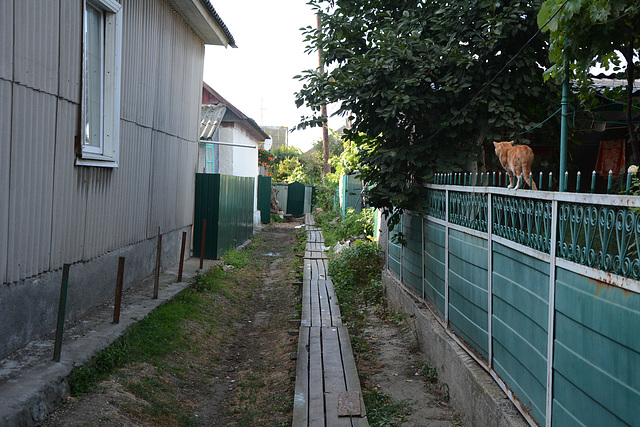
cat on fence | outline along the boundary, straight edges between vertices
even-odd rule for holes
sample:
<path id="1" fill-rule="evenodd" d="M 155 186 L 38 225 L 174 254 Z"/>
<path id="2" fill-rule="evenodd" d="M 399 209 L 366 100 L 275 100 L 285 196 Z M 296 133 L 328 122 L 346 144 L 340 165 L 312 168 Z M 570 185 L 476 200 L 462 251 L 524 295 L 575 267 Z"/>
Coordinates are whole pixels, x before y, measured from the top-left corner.
<path id="1" fill-rule="evenodd" d="M 534 157 L 532 149 L 527 145 L 522 145 L 514 146 L 514 141 L 494 142 L 495 152 L 501 164 L 508 174 L 510 183 L 508 188 L 514 188 L 513 177 L 515 173 L 517 180 L 515 189 L 520 188 L 521 177 L 524 175 L 524 180 L 532 190 L 537 190 L 536 184 L 531 176 L 531 167 Z"/>

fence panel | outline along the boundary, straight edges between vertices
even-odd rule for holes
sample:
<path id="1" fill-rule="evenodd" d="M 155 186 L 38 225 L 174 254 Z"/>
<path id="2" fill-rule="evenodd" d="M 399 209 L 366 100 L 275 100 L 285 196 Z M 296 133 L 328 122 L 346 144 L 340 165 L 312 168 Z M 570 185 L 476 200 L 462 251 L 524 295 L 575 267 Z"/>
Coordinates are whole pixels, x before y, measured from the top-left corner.
<path id="1" fill-rule="evenodd" d="M 258 202 L 257 200 L 258 209 L 261 213 L 261 223 L 270 223 L 271 219 L 271 184 L 272 178 L 267 176 L 258 176 Z"/>
<path id="2" fill-rule="evenodd" d="M 638 425 L 638 405 L 640 398 L 640 295 L 559 268 L 556 283 L 556 332 L 554 346 L 554 379 L 553 424 L 560 426 L 595 425 L 599 426 Z"/>
<path id="3" fill-rule="evenodd" d="M 402 228 L 402 217 L 400 223 L 396 225 L 394 229 L 390 233 L 389 237 L 388 254 L 388 262 L 389 270 L 393 272 L 400 279 L 402 278 L 401 271 L 402 250 L 402 246 L 398 239 L 399 230 L 403 229 Z"/>
<path id="4" fill-rule="evenodd" d="M 402 274 L 403 280 L 418 295 L 423 296 L 422 271 L 422 219 L 414 216 L 405 214 L 402 221 L 402 230 L 405 241 L 405 245 L 402 254 Z"/>
<path id="5" fill-rule="evenodd" d="M 253 233 L 253 211 L 254 177 L 239 177 L 216 174 L 196 174 L 195 221 L 194 227 L 193 250 L 194 256 L 199 257 L 201 253 L 201 248 L 203 225 L 203 220 L 207 219 L 207 224 L 205 240 L 204 257 L 208 259 L 217 259 L 229 248 L 238 246 L 248 239 Z"/>
<path id="6" fill-rule="evenodd" d="M 297 182 L 292 183 L 288 184 L 288 191 L 287 210 L 286 212 L 296 218 L 302 216 L 304 212 L 305 196 L 305 185 L 301 183 Z"/>
<path id="7" fill-rule="evenodd" d="M 638 425 L 637 404 L 640 400 L 640 288 L 640 258 L 637 251 L 640 238 L 640 198 L 631 196 L 576 194 L 535 191 L 515 191 L 502 188 L 437 184 L 427 186 L 428 215 L 422 219 L 405 214 L 389 237 L 388 267 L 407 287 L 423 297 L 441 320 L 448 333 L 465 344 L 465 349 L 483 364 L 531 425 L 560 426 L 615 426 Z M 393 240 L 399 229 L 404 233 L 404 246 Z"/>
<path id="8" fill-rule="evenodd" d="M 445 226 L 425 220 L 424 225 L 424 289 L 425 297 L 431 304 L 438 314 L 443 322 L 445 318 L 445 263 L 446 251 L 445 247 L 446 231 Z"/>
<path id="9" fill-rule="evenodd" d="M 546 393 L 548 320 L 549 268 L 547 263 L 500 244 L 493 242 L 493 265 L 492 280 L 493 306 L 492 321 L 493 367 L 501 378 L 509 379 L 508 384 L 526 407 L 530 407 L 532 416 L 543 424 L 545 419 Z"/>
<path id="10" fill-rule="evenodd" d="M 476 350 L 484 360 L 488 360 L 488 300 L 488 265 L 487 242 L 481 238 L 460 232 L 452 229 L 449 236 L 449 322 L 451 329 L 469 345 Z"/>

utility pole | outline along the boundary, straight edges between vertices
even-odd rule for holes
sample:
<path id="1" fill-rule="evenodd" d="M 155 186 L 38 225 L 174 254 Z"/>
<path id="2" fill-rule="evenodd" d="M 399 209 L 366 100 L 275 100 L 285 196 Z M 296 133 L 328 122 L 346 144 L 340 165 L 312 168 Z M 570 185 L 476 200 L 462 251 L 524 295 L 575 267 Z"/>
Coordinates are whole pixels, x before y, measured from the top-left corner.
<path id="1" fill-rule="evenodd" d="M 324 167 L 322 176 L 323 178 L 330 173 L 329 158 L 329 141 L 327 121 L 327 109 L 325 103 L 321 107 L 321 114 L 323 121 L 322 127 L 323 143 L 323 159 Z M 319 71 L 320 74 L 324 74 L 323 55 L 323 50 L 321 44 L 322 32 L 320 15 L 318 12 L 317 17 L 317 27 L 319 44 L 318 47 Z"/>

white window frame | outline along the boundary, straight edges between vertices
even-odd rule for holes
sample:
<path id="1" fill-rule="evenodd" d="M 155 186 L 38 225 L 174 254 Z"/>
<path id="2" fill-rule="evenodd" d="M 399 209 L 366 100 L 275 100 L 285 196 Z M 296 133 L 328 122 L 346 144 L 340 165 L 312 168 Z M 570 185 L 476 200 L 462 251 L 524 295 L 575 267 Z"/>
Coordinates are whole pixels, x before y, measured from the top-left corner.
<path id="1" fill-rule="evenodd" d="M 83 10 L 83 60 L 82 67 L 83 88 L 81 102 L 81 148 L 78 153 L 75 164 L 79 166 L 92 166 L 118 168 L 119 159 L 120 121 L 121 69 L 122 45 L 122 5 L 114 0 L 85 0 Z M 104 43 L 103 49 L 101 111 L 101 149 L 85 145 L 86 133 L 86 125 L 85 118 L 86 110 L 85 91 L 87 79 L 87 49 L 85 36 L 86 22 L 86 9 L 90 5 L 103 11 Z"/>

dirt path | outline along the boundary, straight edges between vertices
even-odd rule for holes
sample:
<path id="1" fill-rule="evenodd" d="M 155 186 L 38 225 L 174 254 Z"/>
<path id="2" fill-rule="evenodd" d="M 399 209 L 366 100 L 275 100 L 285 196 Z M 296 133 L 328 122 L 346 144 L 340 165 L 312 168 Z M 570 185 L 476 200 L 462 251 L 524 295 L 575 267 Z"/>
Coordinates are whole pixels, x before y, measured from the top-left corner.
<path id="1" fill-rule="evenodd" d="M 250 253 L 248 266 L 232 271 L 226 276 L 230 281 L 228 295 L 212 297 L 203 316 L 183 322 L 183 333 L 190 341 L 186 348 L 171 352 L 156 363 L 133 363 L 119 369 L 89 394 L 71 398 L 45 421 L 44 426 L 149 426 L 172 425 L 233 426 L 289 426 L 291 419 L 295 370 L 296 336 L 290 333 L 299 318 L 299 290 L 292 283 L 300 280 L 302 261 L 294 252 L 298 222 L 268 225 L 244 250 Z M 396 401 L 405 401 L 411 408 L 411 412 L 400 425 L 413 426 L 457 426 L 455 415 L 442 400 L 437 388 L 417 374 L 423 361 L 406 338 L 406 334 L 398 324 L 373 317 L 365 331 L 375 357 L 369 381 Z"/>
<path id="2" fill-rule="evenodd" d="M 403 418 L 401 425 L 405 427 L 416 427 L 420 426 L 439 427 L 461 426 L 457 412 L 449 406 L 446 385 L 437 383 L 437 374 L 417 349 L 411 329 L 410 319 L 400 322 L 384 320 L 377 316 L 368 316 L 368 325 L 365 330 L 366 338 L 376 355 L 375 364 L 371 372 L 370 380 L 374 387 L 390 397 L 396 402 L 404 402 L 408 407 L 408 414 Z"/>

